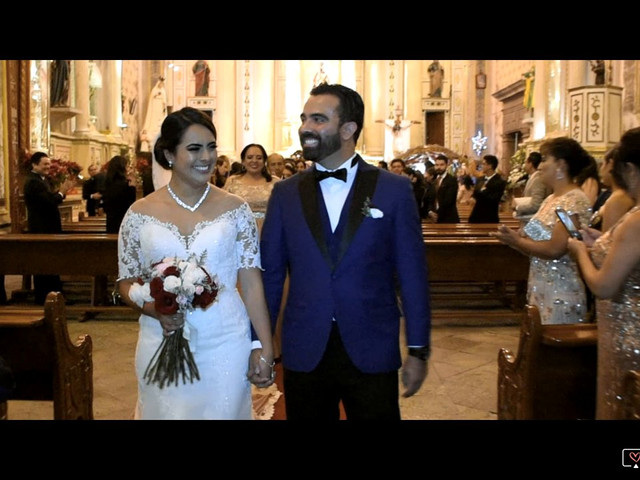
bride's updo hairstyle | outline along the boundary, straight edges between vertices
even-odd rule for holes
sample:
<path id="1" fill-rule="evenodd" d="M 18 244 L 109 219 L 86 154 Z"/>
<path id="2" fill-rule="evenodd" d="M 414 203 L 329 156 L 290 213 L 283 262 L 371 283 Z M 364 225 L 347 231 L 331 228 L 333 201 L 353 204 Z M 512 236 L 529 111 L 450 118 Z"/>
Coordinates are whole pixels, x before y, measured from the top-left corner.
<path id="1" fill-rule="evenodd" d="M 200 110 L 190 107 L 185 107 L 168 115 L 162 123 L 160 135 L 157 140 L 154 147 L 154 155 L 157 162 L 166 170 L 170 170 L 172 166 L 165 156 L 164 151 L 167 150 L 173 153 L 182 140 L 185 131 L 191 126 L 195 124 L 201 125 L 211 131 L 217 140 L 217 135 L 215 127 L 210 117 Z"/>
<path id="2" fill-rule="evenodd" d="M 560 137 L 554 139 L 548 140 L 541 145 L 540 150 L 541 156 L 549 155 L 553 156 L 556 160 L 564 160 L 567 166 L 567 173 L 570 179 L 577 181 L 579 176 L 584 170 L 594 163 L 593 157 L 574 139 L 567 137 Z"/>

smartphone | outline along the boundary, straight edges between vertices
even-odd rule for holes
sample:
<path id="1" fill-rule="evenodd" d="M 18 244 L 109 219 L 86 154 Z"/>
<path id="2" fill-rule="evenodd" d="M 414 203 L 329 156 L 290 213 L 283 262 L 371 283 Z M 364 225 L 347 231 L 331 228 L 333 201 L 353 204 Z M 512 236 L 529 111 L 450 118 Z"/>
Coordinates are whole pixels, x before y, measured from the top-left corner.
<path id="1" fill-rule="evenodd" d="M 582 240 L 582 236 L 580 233 L 578 228 L 569 214 L 564 208 L 558 207 L 555 211 L 557 216 L 564 226 L 568 232 L 570 236 L 577 239 Z"/>

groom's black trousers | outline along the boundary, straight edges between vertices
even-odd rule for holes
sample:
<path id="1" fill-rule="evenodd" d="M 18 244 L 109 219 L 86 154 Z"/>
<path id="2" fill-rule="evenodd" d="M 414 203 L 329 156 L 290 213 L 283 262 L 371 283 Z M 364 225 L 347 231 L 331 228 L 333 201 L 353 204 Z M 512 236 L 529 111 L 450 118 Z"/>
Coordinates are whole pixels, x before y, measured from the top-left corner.
<path id="1" fill-rule="evenodd" d="M 284 392 L 287 420 L 338 420 L 340 416 L 339 402 L 342 402 L 348 420 L 400 420 L 398 376 L 398 371 L 372 374 L 362 372 L 355 367 L 344 348 L 337 324 L 334 323 L 325 353 L 317 368 L 310 372 L 298 372 L 284 369 Z"/>

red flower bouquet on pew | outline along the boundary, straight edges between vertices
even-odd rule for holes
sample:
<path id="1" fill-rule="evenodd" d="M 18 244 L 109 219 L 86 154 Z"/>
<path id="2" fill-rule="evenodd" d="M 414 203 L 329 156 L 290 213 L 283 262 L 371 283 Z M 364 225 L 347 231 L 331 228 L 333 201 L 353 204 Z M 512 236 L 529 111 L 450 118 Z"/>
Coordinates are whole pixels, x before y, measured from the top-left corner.
<path id="1" fill-rule="evenodd" d="M 216 282 L 203 266 L 204 254 L 197 260 L 194 255 L 187 260 L 169 257 L 152 265 L 151 280 L 148 285 L 148 294 L 155 302 L 155 310 L 168 316 L 179 312 L 186 313 L 197 308 L 205 309 L 216 300 L 219 288 Z M 188 338 L 191 336 L 186 322 L 182 327 L 169 336 L 164 337 L 161 344 L 149 363 L 144 375 L 148 383 L 157 383 L 160 388 L 174 383 L 177 387 L 180 377 L 185 384 L 187 379 L 192 383 L 195 379 L 200 380 L 199 372 L 191 351 Z"/>

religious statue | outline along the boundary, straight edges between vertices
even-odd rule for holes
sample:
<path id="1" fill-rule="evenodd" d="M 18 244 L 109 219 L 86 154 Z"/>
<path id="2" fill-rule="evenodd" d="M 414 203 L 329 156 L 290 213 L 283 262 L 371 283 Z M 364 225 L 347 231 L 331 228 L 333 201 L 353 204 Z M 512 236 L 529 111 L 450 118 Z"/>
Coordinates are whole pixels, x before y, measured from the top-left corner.
<path id="1" fill-rule="evenodd" d="M 595 73 L 595 85 L 605 85 L 605 65 L 603 60 L 591 60 L 590 63 L 592 71 Z"/>
<path id="2" fill-rule="evenodd" d="M 534 108 L 534 98 L 535 72 L 535 67 L 532 67 L 530 71 L 526 72 L 523 76 L 525 81 L 525 89 L 523 102 L 524 107 L 529 110 Z"/>
<path id="3" fill-rule="evenodd" d="M 323 83 L 328 83 L 328 77 L 324 70 L 323 66 L 323 62 L 321 62 L 320 65 L 319 71 L 314 75 L 313 86 L 315 87 Z"/>
<path id="4" fill-rule="evenodd" d="M 389 161 L 399 157 L 403 153 L 410 148 L 410 133 L 409 129 L 412 125 L 422 123 L 417 121 L 402 119 L 402 110 L 398 107 L 395 111 L 396 115 L 395 119 L 381 120 L 376 120 L 376 122 L 385 124 L 385 145 L 384 160 Z"/>
<path id="5" fill-rule="evenodd" d="M 52 107 L 59 106 L 69 106 L 69 92 L 70 72 L 71 68 L 69 60 L 53 60 L 51 64 L 51 76 L 50 99 L 50 104 Z"/>
<path id="6" fill-rule="evenodd" d="M 195 77 L 195 96 L 208 96 L 210 75 L 210 69 L 207 62 L 204 60 L 198 60 L 194 65 L 192 69 Z"/>
<path id="7" fill-rule="evenodd" d="M 444 69 L 440 64 L 438 60 L 434 60 L 428 67 L 428 71 L 430 78 L 430 97 L 438 97 L 438 98 L 442 96 L 442 92 L 444 73 Z"/>

